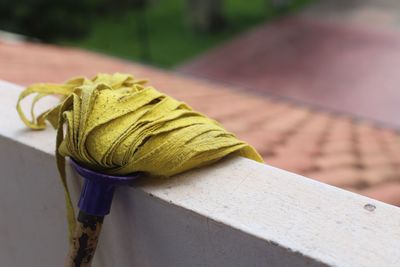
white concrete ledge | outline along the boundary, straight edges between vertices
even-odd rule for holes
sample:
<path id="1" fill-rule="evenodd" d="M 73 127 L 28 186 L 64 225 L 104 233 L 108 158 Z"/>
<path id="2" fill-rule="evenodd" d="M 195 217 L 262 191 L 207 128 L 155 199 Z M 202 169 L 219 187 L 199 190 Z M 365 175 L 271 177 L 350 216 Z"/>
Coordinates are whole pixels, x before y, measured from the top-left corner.
<path id="1" fill-rule="evenodd" d="M 400 209 L 377 201 L 342 190 L 278 169 L 241 158 L 231 158 L 212 166 L 189 172 L 167 180 L 148 179 L 140 181 L 132 188 L 122 188 L 116 192 L 111 214 L 106 218 L 98 252 L 95 259 L 95 266 L 361 266 L 400 266 Z M 16 100 L 21 88 L 2 82 L 0 86 L 0 250 L 1 266 L 62 266 L 67 248 L 66 225 L 63 193 L 58 178 L 53 155 L 55 135 L 54 130 L 35 132 L 27 130 L 18 119 L 15 109 Z M 69 177 L 77 194 L 80 177 L 70 171 Z"/>

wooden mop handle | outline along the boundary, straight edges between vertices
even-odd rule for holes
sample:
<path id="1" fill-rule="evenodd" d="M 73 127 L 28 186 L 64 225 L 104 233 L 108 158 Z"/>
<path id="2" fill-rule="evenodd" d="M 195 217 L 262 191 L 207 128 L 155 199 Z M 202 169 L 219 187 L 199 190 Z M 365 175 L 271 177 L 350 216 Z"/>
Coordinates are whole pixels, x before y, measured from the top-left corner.
<path id="1" fill-rule="evenodd" d="M 104 217 L 102 216 L 96 216 L 90 215 L 80 210 L 78 217 L 78 221 L 72 241 L 70 245 L 68 256 L 66 262 L 65 267 L 90 267 L 97 245 Z"/>
<path id="2" fill-rule="evenodd" d="M 127 176 L 116 176 L 94 171 L 83 166 L 71 158 L 71 163 L 75 169 L 85 180 L 80 196 L 78 204 L 80 211 L 78 217 L 78 223 L 76 227 L 70 247 L 68 256 L 65 267 L 90 267 L 96 248 L 104 217 L 109 214 L 115 187 L 120 186 L 128 186 L 141 175 L 138 173 Z"/>

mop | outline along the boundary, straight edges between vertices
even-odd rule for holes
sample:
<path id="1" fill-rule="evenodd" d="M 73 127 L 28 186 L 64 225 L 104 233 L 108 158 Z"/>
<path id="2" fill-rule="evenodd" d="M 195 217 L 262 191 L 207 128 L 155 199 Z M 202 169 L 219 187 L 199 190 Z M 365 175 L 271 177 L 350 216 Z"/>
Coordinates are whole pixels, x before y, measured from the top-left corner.
<path id="1" fill-rule="evenodd" d="M 114 74 L 99 74 L 91 79 L 81 77 L 72 79 L 63 84 L 49 84 L 43 83 L 30 85 L 20 94 L 16 109 L 25 125 L 34 130 L 46 129 L 46 120 L 57 130 L 56 143 L 56 162 L 65 194 L 70 242 L 70 252 L 65 266 L 90 266 L 96 247 L 104 216 L 109 213 L 115 186 L 129 185 L 137 177 L 154 176 L 169 177 L 192 169 L 211 164 L 229 155 L 233 154 L 262 162 L 262 158 L 253 147 L 236 138 L 234 134 L 228 132 L 217 122 L 194 110 L 186 104 L 158 91 L 154 88 L 146 85 L 147 81 L 138 79 L 126 74 L 116 73 Z M 78 205 L 80 209 L 77 221 L 68 188 L 65 167 L 67 157 L 75 169 L 85 180 Z M 58 104 L 37 116 L 35 114 L 35 106 L 40 99 L 50 95 L 57 95 L 61 98 Z M 34 97 L 31 104 L 31 118 L 26 117 L 20 102 L 33 93 Z"/>

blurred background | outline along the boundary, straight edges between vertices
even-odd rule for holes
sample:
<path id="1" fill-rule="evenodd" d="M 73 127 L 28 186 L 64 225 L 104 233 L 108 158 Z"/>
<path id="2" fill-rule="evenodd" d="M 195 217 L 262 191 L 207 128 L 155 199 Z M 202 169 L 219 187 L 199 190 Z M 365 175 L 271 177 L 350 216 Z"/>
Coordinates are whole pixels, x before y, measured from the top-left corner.
<path id="1" fill-rule="evenodd" d="M 99 72 L 129 72 L 141 77 L 148 77 L 155 86 L 221 122 L 226 128 L 256 147 L 269 164 L 396 205 L 400 205 L 400 74 L 400 1 L 396 0 L 194 0 L 91 0 L 71 1 L 29 0 L 25 1 L 1 0 L 0 7 L 0 79 L 24 85 L 36 82 L 61 82 L 75 75 L 93 75 Z"/>
<path id="2" fill-rule="evenodd" d="M 100 0 L 64 1 L 36 0 L 24 1 L 2 0 L 0 4 L 0 25 L 2 30 L 22 34 L 41 41 L 86 48 L 128 59 L 142 61 L 158 66 L 170 68 L 212 47 L 253 26 L 277 16 L 285 12 L 299 9 L 311 0 L 280 1 L 258 0 L 247 1 L 233 0 L 170 0 L 166 1 L 154 0 Z"/>

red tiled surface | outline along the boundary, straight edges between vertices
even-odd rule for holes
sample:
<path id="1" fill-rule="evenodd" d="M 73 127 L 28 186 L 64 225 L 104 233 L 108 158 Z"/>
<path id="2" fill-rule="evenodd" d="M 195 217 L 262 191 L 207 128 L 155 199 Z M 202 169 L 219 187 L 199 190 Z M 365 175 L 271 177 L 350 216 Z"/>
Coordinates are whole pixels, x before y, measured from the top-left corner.
<path id="1" fill-rule="evenodd" d="M 0 42 L 0 79 L 24 85 L 36 82 L 62 82 L 72 76 L 79 75 L 91 76 L 99 72 L 128 72 L 140 77 L 150 77 L 152 85 L 165 92 L 188 103 L 196 109 L 219 120 L 229 130 L 256 147 L 264 157 L 268 164 L 294 172 L 337 186 L 363 194 L 396 205 L 400 205 L 400 134 L 390 128 L 379 128 L 367 121 L 357 121 L 348 116 L 338 115 L 271 98 L 256 96 L 222 85 L 188 77 L 80 50 L 28 43 L 16 44 L 8 44 Z"/>
<path id="2" fill-rule="evenodd" d="M 267 23 L 183 65 L 179 68 L 180 72 L 244 87 L 248 90 L 288 97 L 307 103 L 372 119 L 400 127 L 400 102 L 400 31 L 379 30 L 373 27 L 360 26 L 341 23 L 338 19 L 337 23 L 303 17 L 286 18 L 272 23 Z M 375 21 L 370 21 L 371 26 Z"/>

